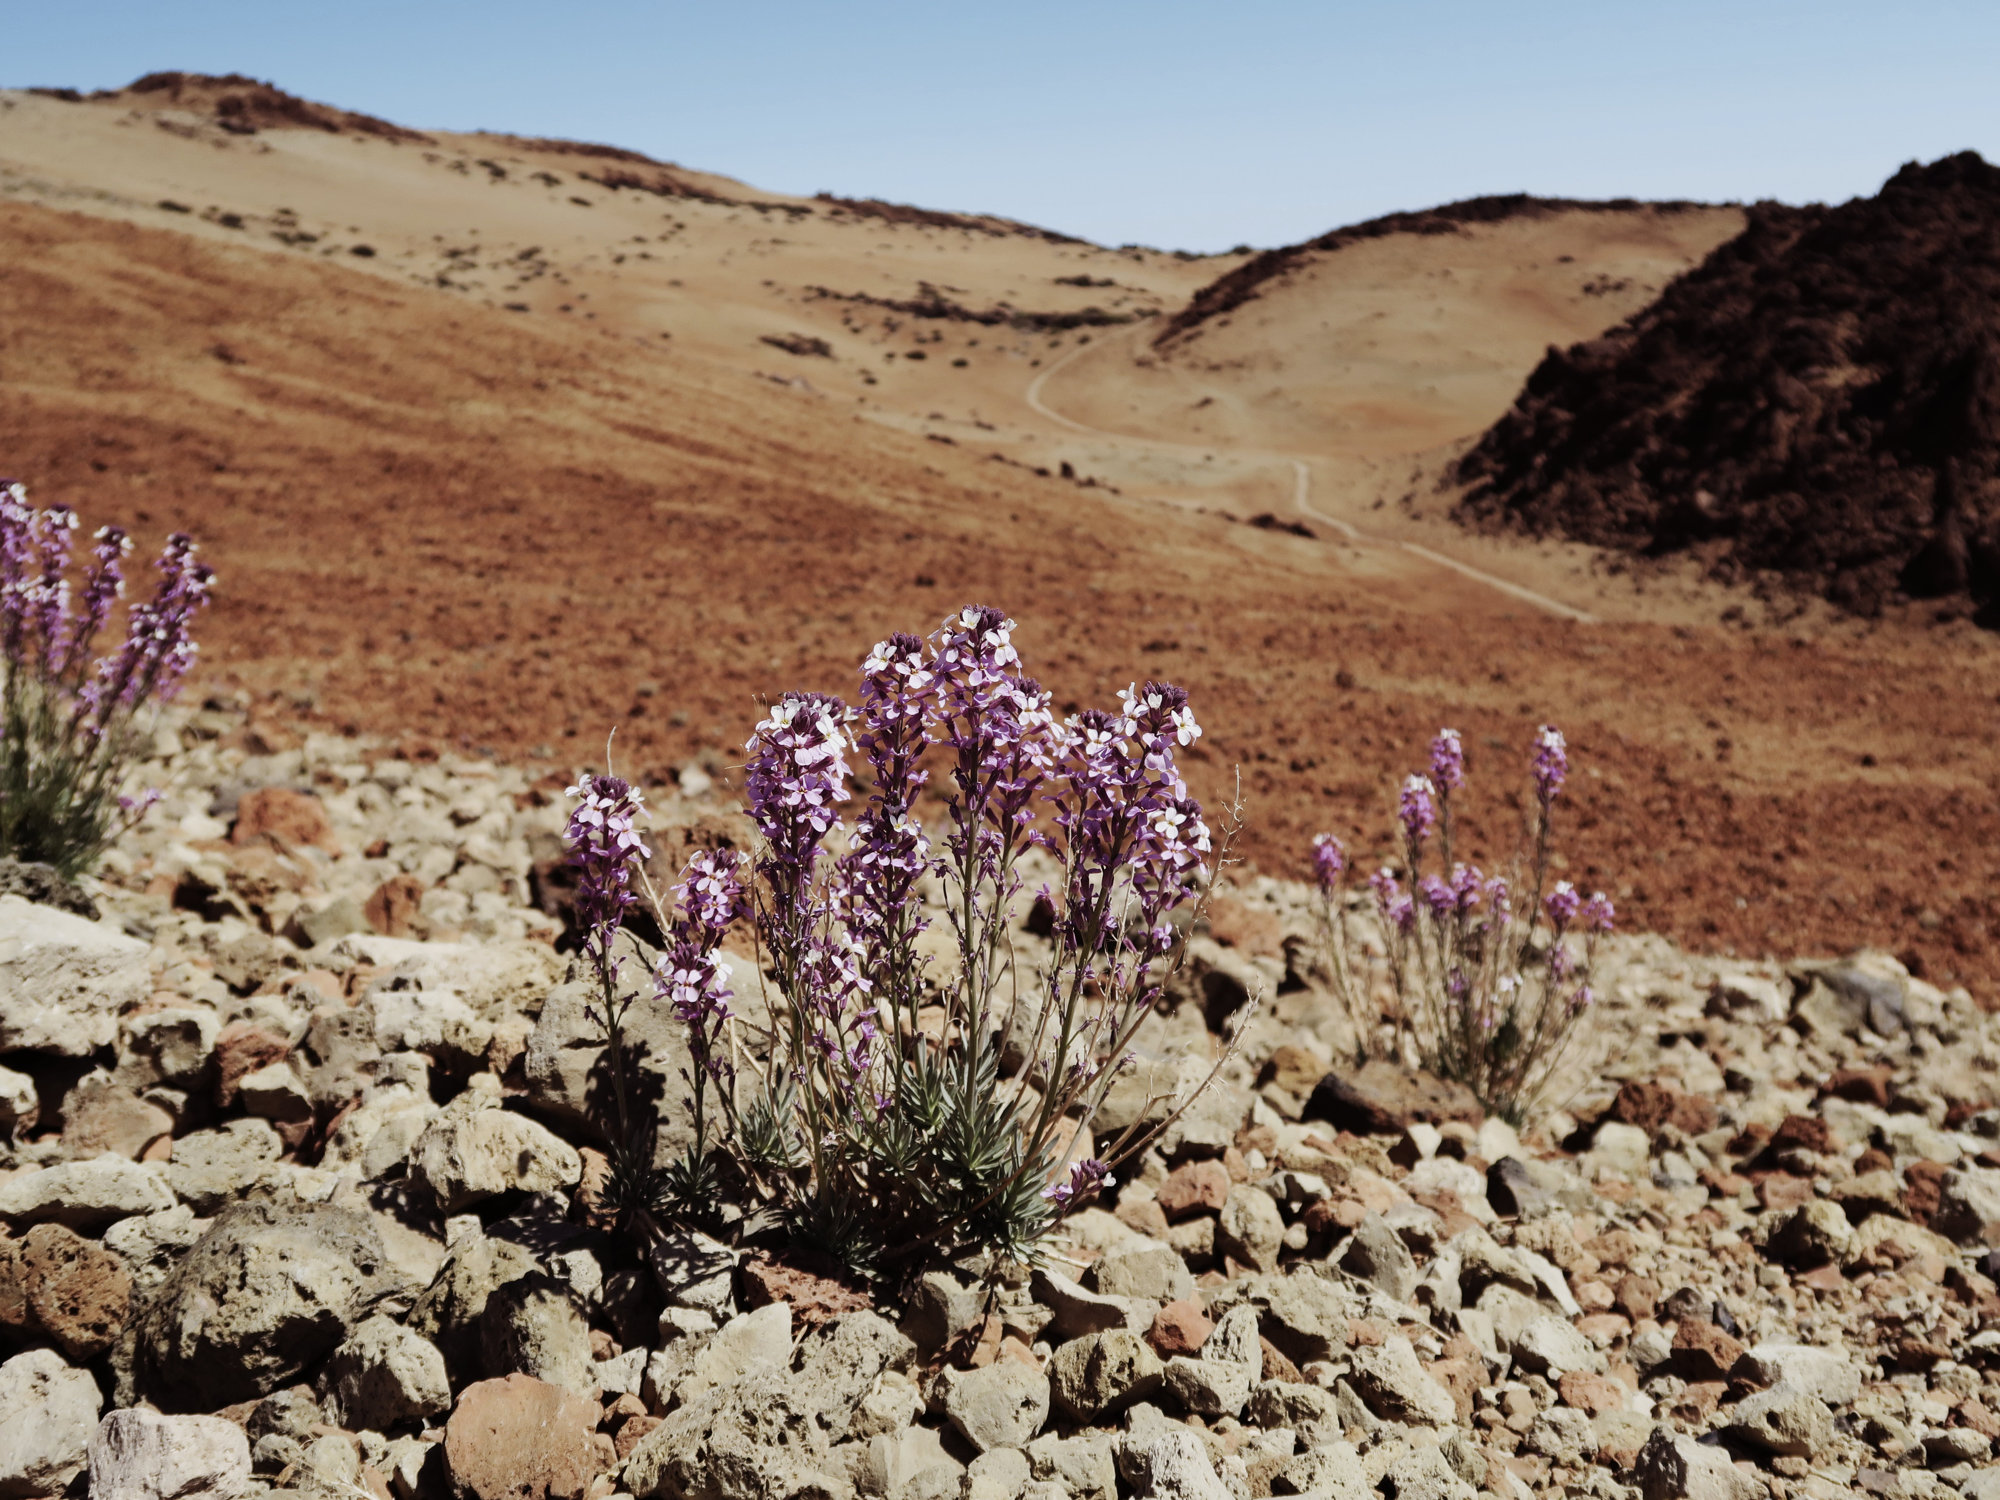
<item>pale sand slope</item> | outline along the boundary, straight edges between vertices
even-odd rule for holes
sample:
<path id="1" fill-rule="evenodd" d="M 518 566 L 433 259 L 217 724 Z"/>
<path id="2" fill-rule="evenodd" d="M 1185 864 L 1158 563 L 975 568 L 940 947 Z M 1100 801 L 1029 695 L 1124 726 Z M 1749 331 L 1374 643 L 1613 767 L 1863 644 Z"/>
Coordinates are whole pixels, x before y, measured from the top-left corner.
<path id="1" fill-rule="evenodd" d="M 1404 513 L 1402 496 L 1427 497 L 1442 459 L 1502 413 L 1545 347 L 1596 335 L 1647 303 L 1663 283 L 1741 227 L 1737 210 L 1559 212 L 1430 236 L 1399 234 L 1309 256 L 1243 307 L 1155 350 L 1165 317 L 1243 260 L 1069 244 L 1033 231 L 893 222 L 764 192 L 717 175 L 631 164 L 504 137 L 431 132 L 422 142 L 290 127 L 238 134 L 219 127 L 201 90 L 173 108 L 157 93 L 77 103 L 0 92 L 0 194 L 299 256 L 320 257 L 536 317 L 593 322 L 707 368 L 715 380 L 781 379 L 889 424 L 1053 471 L 1062 465 L 1137 497 L 1232 515 L 1299 514 L 1299 459 L 1306 461 L 1306 516 L 1358 524 L 1368 538 L 1408 537 L 1600 613 L 1656 615 L 1664 604 L 1593 576 L 1579 550 L 1494 542 Z M 853 296 L 1038 314 L 1137 316 L 1131 324 L 1073 329 L 994 326 L 859 303 Z M 1363 556 L 1343 546 L 1344 564 L 1430 590 L 1464 581 L 1408 554 Z M 627 176 L 712 195 L 711 199 L 607 187 L 579 174 Z M 789 353 L 763 339 L 823 339 L 830 355 Z M 1023 400 L 1031 380 L 1060 359 L 1065 368 L 1041 389 L 1041 412 Z"/>
<path id="2" fill-rule="evenodd" d="M 1442 518 L 1451 496 L 1437 489 L 1444 464 L 1510 407 L 1526 374 L 1547 350 L 1596 336 L 1650 303 L 1667 281 L 1742 229 L 1737 208 L 1639 209 L 1625 211 L 1558 210 L 1436 235 L 1397 234 L 1308 255 L 1241 306 L 1164 340 L 1158 326 L 1136 330 L 1064 366 L 1038 393 L 1054 411 L 1105 432 L 1184 443 L 1183 468 L 1259 472 L 1261 505 L 1283 515 L 1296 509 L 1293 459 L 1305 463 L 1311 484 L 1308 514 L 1428 545 L 1602 612 L 1654 611 L 1713 616 L 1715 592 L 1683 584 L 1642 606 L 1627 587 L 1591 575 L 1589 550 L 1472 538 Z"/>

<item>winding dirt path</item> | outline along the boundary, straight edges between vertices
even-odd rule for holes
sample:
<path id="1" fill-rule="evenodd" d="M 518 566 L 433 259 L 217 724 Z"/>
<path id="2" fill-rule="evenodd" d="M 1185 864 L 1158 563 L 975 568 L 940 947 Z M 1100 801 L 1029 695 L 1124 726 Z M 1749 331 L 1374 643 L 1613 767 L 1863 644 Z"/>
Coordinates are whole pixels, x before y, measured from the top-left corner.
<path id="1" fill-rule="evenodd" d="M 1290 463 L 1295 476 L 1294 505 L 1298 513 L 1332 528 L 1357 545 L 1397 549 L 1483 585 L 1551 615 L 1584 624 L 1596 624 L 1596 616 L 1414 542 L 1371 534 L 1312 505 L 1310 461 L 1288 454 L 1249 449 L 1248 456 Z M 1044 387 L 1052 377 L 1097 345 L 1080 344 L 1039 372 L 1028 384 L 1024 397 L 1026 405 L 1039 416 L 1078 433 L 1105 440 L 1141 444 L 1157 448 L 1193 452 L 1215 451 L 1216 443 L 1191 444 L 1094 428 L 1075 420 L 1049 406 L 1043 398 Z"/>

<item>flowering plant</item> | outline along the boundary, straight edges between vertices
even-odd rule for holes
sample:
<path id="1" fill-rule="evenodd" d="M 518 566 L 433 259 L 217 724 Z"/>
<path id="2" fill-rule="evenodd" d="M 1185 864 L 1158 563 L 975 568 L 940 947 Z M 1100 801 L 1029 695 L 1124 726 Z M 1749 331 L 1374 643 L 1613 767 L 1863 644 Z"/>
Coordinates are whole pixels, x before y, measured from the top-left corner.
<path id="1" fill-rule="evenodd" d="M 1201 733 L 1181 689 L 1153 682 L 1121 692 L 1118 708 L 1057 720 L 1046 692 L 1020 670 L 1011 621 L 995 609 L 966 607 L 927 638 L 893 634 L 866 657 L 858 705 L 809 691 L 780 698 L 749 741 L 744 785 L 760 841 L 747 893 L 732 869 L 691 866 L 655 995 L 671 994 L 696 1059 L 697 1154 L 707 1150 L 698 1101 L 714 1087 L 736 1166 L 807 1238 L 858 1266 L 971 1245 L 1024 1256 L 1057 1221 L 1093 1196 L 1164 1124 L 1137 1126 L 1098 1142 L 1090 1126 L 1182 951 L 1172 913 L 1202 899 L 1213 853 L 1209 830 L 1174 761 Z M 746 904 L 773 993 L 756 1021 L 729 1015 L 712 960 L 733 917 Z M 1014 959 L 1022 857 L 1035 847 L 1055 856 L 1061 878 L 1038 894 L 1054 914 L 1047 956 L 1032 973 Z M 919 819 L 919 798 L 934 769 L 945 776 L 943 827 L 933 832 Z M 866 797 L 845 823 L 854 759 L 866 764 Z M 930 941 L 926 892 L 942 903 L 943 941 Z M 573 819 L 572 849 L 594 851 L 604 840 Z M 608 1014 L 618 979 L 602 959 Z M 585 892 L 614 886 L 586 869 Z"/>
<path id="2" fill-rule="evenodd" d="M 95 533 L 79 596 L 73 593 L 70 572 L 77 518 L 67 507 L 32 508 L 20 483 L 0 479 L 0 853 L 52 865 L 72 877 L 90 867 L 111 841 L 150 806 L 158 793 L 130 794 L 125 786 L 137 743 L 136 720 L 146 708 L 172 700 L 197 655 L 192 620 L 206 604 L 214 581 L 187 535 L 173 534 L 156 562 L 160 581 L 151 600 L 129 606 L 123 642 L 101 656 L 93 651 L 124 591 L 124 561 L 131 547 L 125 531 L 109 525 Z"/>
<path id="3" fill-rule="evenodd" d="M 1590 983 L 1598 938 L 1613 929 L 1613 905 L 1601 892 L 1584 899 L 1567 880 L 1549 885 L 1554 809 L 1568 775 L 1567 746 L 1559 730 L 1543 725 L 1537 732 L 1532 770 L 1534 806 L 1530 853 L 1509 876 L 1490 876 L 1453 856 L 1455 797 L 1465 785 L 1463 746 L 1457 730 L 1441 729 L 1432 744 L 1429 771 L 1407 777 L 1397 800 L 1404 873 L 1385 866 L 1368 880 L 1373 910 L 1395 999 L 1394 1038 L 1432 1072 L 1464 1083 L 1495 1113 L 1517 1121 L 1551 1079 L 1594 998 Z M 1347 853 L 1332 834 L 1316 838 L 1311 856 L 1330 968 L 1364 1056 L 1375 1041 L 1382 1014 L 1371 997 L 1374 972 L 1360 918 L 1346 892 Z"/>
<path id="4" fill-rule="evenodd" d="M 564 838 L 578 878 L 575 912 L 581 951 L 599 987 L 592 1017 L 605 1030 L 613 1104 L 606 1204 L 622 1218 L 711 1199 L 714 1181 L 709 1139 L 708 1093 L 715 1086 L 722 1108 L 729 1108 L 731 1071 L 721 1037 L 729 1015 L 729 966 L 718 951 L 729 925 L 742 911 L 743 895 L 733 852 L 696 852 L 684 872 L 670 916 L 647 881 L 642 863 L 652 857 L 637 824 L 644 813 L 642 792 L 609 772 L 583 775 L 567 792 L 575 801 Z M 688 1030 L 693 1144 L 682 1159 L 659 1172 L 654 1159 L 658 1120 L 641 1114 L 631 1078 L 635 1062 L 625 1023 L 641 991 L 625 986 L 619 936 L 623 920 L 641 901 L 634 883 L 645 886 L 668 942 L 651 973 L 650 999 L 669 1008 Z"/>

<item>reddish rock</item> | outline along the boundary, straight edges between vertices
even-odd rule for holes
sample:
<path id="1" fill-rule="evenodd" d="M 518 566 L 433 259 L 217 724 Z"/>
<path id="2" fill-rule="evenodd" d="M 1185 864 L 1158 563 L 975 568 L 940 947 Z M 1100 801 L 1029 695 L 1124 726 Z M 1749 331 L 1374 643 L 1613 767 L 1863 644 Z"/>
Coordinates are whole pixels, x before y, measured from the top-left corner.
<path id="1" fill-rule="evenodd" d="M 1579 1371 L 1563 1374 L 1558 1383 L 1558 1390 L 1564 1404 L 1595 1416 L 1604 1412 L 1622 1410 L 1630 1393 L 1622 1383 L 1610 1376 Z"/>
<path id="2" fill-rule="evenodd" d="M 1211 935 L 1220 944 L 1248 954 L 1278 958 L 1283 956 L 1281 924 L 1274 913 L 1226 895 L 1217 895 L 1210 901 L 1207 916 Z M 1325 1069 L 1318 1067 L 1301 1092 L 1309 1091 Z"/>
<path id="3" fill-rule="evenodd" d="M 412 936 L 418 920 L 425 888 L 413 875 L 403 873 L 391 877 L 376 888 L 363 904 L 363 916 L 375 931 L 385 936 L 404 938 Z"/>
<path id="4" fill-rule="evenodd" d="M 1954 1408 L 1963 1425 L 1981 1433 L 1991 1439 L 2000 1439 L 2000 1415 L 1976 1399 L 1967 1397 Z"/>
<path id="5" fill-rule="evenodd" d="M 1355 1213 L 1352 1223 L 1343 1223 L 1341 1216 L 1341 1205 L 1346 1204 L 1356 1208 L 1351 1199 L 1322 1199 L 1309 1204 L 1300 1218 L 1311 1236 L 1318 1238 L 1326 1235 L 1335 1227 L 1353 1228 L 1366 1213 Z"/>
<path id="6" fill-rule="evenodd" d="M 1477 1353 L 1470 1357 L 1446 1357 L 1431 1362 L 1425 1367 L 1428 1373 L 1451 1394 L 1457 1409 L 1457 1417 L 1460 1422 L 1469 1422 L 1473 1414 L 1476 1392 L 1484 1384 L 1485 1368 Z"/>
<path id="7" fill-rule="evenodd" d="M 1612 1284 L 1597 1278 L 1576 1280 L 1572 1282 L 1572 1292 L 1581 1309 L 1587 1313 L 1599 1313 L 1611 1311 L 1617 1306 Z"/>
<path id="8" fill-rule="evenodd" d="M 66 1152 L 77 1159 L 110 1154 L 137 1160 L 162 1136 L 171 1136 L 174 1119 L 162 1108 L 144 1100 L 127 1087 L 106 1082 L 100 1074 L 80 1082 L 63 1100 L 62 1142 Z"/>
<path id="9" fill-rule="evenodd" d="M 1365 1318 L 1347 1319 L 1346 1340 L 1350 1347 L 1379 1347 L 1385 1343 L 1390 1331 L 1388 1327 L 1380 1321 Z"/>
<path id="10" fill-rule="evenodd" d="M 1717 1170 L 1713 1167 L 1704 1167 L 1698 1174 L 1698 1180 L 1716 1197 L 1733 1199 L 1741 1192 L 1752 1187 L 1750 1180 L 1734 1172 Z"/>
<path id="11" fill-rule="evenodd" d="M 1942 1181 L 1948 1169 L 1939 1163 L 1920 1159 L 1910 1163 L 1904 1170 L 1905 1187 L 1902 1200 L 1903 1211 L 1908 1218 L 1917 1224 L 1927 1226 L 1940 1205 Z"/>
<path id="12" fill-rule="evenodd" d="M 1907 1331 L 1888 1342 L 1885 1363 L 1888 1368 L 1906 1371 L 1928 1370 L 1932 1365 L 1954 1358 L 1950 1347 L 1936 1339 L 1917 1332 Z"/>
<path id="13" fill-rule="evenodd" d="M 1156 1199 L 1161 1210 L 1170 1222 L 1204 1212 L 1219 1212 L 1227 1199 L 1232 1185 L 1231 1174 L 1222 1161 L 1207 1160 L 1187 1163 L 1170 1172 L 1160 1187 Z"/>
<path id="14" fill-rule="evenodd" d="M 1888 1108 L 1892 1070 L 1888 1065 L 1870 1067 L 1855 1067 L 1838 1070 L 1828 1077 L 1821 1089 L 1821 1097 L 1835 1097 L 1884 1109 Z"/>
<path id="15" fill-rule="evenodd" d="M 1198 1300 L 1184 1299 L 1166 1303 L 1156 1315 L 1148 1335 L 1149 1341 L 1163 1358 L 1175 1355 L 1195 1355 L 1213 1332 L 1213 1323 Z"/>
<path id="16" fill-rule="evenodd" d="M 1858 1177 L 1875 1172 L 1892 1170 L 1894 1164 L 1892 1156 L 1879 1148 L 1871 1147 L 1863 1151 L 1852 1165 L 1851 1170 L 1853 1175 Z"/>
<path id="17" fill-rule="evenodd" d="M 1743 1346 L 1723 1329 L 1704 1319 L 1688 1318 L 1679 1324 L 1672 1343 L 1675 1372 L 1690 1382 L 1726 1381 L 1729 1372 L 1743 1353 Z"/>
<path id="18" fill-rule="evenodd" d="M 310 968 L 298 972 L 294 981 L 309 987 L 330 1003 L 342 1001 L 348 997 L 341 976 L 323 968 Z"/>
<path id="19" fill-rule="evenodd" d="M 1002 1316 L 990 1313 L 976 1328 L 960 1336 L 961 1340 L 970 1338 L 970 1350 L 966 1363 L 972 1368 L 983 1368 L 994 1363 L 1001 1358 L 1005 1346 L 1012 1337 L 1005 1332 Z"/>
<path id="20" fill-rule="evenodd" d="M 120 1256 L 58 1224 L 42 1224 L 29 1231 L 19 1249 L 20 1284 L 30 1314 L 73 1362 L 81 1362 L 100 1354 L 115 1342 L 130 1312 L 132 1279 Z"/>
<path id="21" fill-rule="evenodd" d="M 1768 1144 L 1768 1150 L 1774 1154 L 1792 1150 L 1803 1150 L 1818 1154 L 1824 1154 L 1837 1150 L 1839 1144 L 1826 1121 L 1816 1116 L 1800 1115 L 1788 1115 L 1773 1132 Z"/>
<path id="22" fill-rule="evenodd" d="M 218 1035 L 214 1056 L 216 1075 L 216 1097 L 218 1105 L 225 1108 L 234 1102 L 242 1078 L 289 1055 L 290 1045 L 284 1037 L 246 1021 L 235 1021 L 224 1027 Z"/>
<path id="23" fill-rule="evenodd" d="M 790 1304 L 794 1329 L 816 1327 L 841 1314 L 871 1308 L 874 1302 L 863 1286 L 833 1256 L 789 1248 L 779 1252 L 757 1251 L 746 1258 L 740 1271 L 746 1301 L 752 1309 L 782 1301 Z"/>
<path id="24" fill-rule="evenodd" d="M 600 1410 L 595 1402 L 521 1373 L 474 1383 L 465 1389 L 445 1429 L 445 1458 L 453 1484 L 466 1500 L 579 1500 L 601 1467 L 603 1454 L 596 1440 Z"/>
<path id="25" fill-rule="evenodd" d="M 1260 1336 L 1259 1340 L 1261 1355 L 1261 1379 L 1268 1381 L 1273 1380 L 1298 1384 L 1303 1378 L 1302 1373 L 1294 1363 L 1266 1338 Z"/>
<path id="26" fill-rule="evenodd" d="M 284 788 L 262 788 L 245 794 L 239 802 L 236 822 L 229 837 L 232 843 L 243 846 L 262 839 L 282 849 L 313 844 L 333 854 L 340 850 L 325 806 L 315 794 Z"/>
<path id="27" fill-rule="evenodd" d="M 1644 1080 L 1629 1080 L 1622 1086 L 1611 1107 L 1610 1118 L 1635 1126 L 1655 1136 L 1664 1125 L 1671 1124 L 1687 1135 L 1698 1135 L 1715 1128 L 1717 1115 L 1713 1102 L 1703 1097 L 1690 1095 L 1670 1085 Z"/>
<path id="28" fill-rule="evenodd" d="M 1436 1213 L 1440 1218 L 1442 1236 L 1447 1239 L 1480 1227 L 1479 1221 L 1466 1211 L 1457 1193 L 1449 1188 L 1441 1188 L 1434 1191 L 1410 1194 L 1414 1201 Z M 1380 1208 L 1371 1208 L 1370 1211 L 1380 1212 Z"/>
<path id="29" fill-rule="evenodd" d="M 1613 1306 L 1621 1313 L 1635 1323 L 1654 1317 L 1657 1311 L 1659 1288 L 1651 1279 L 1627 1272 L 1613 1287 Z"/>
<path id="30" fill-rule="evenodd" d="M 1950 1098 L 1947 1102 L 1943 1128 L 1954 1131 L 1961 1129 L 1969 1119 L 1994 1107 L 1989 1098 L 1970 1099 Z"/>
<path id="31" fill-rule="evenodd" d="M 1692 1423 L 1702 1423 L 1715 1411 L 1728 1392 L 1727 1382 L 1720 1380 L 1690 1381 L 1679 1398 L 1675 1399 L 1670 1409 L 1672 1415 Z"/>
<path id="32" fill-rule="evenodd" d="M 238 731 L 223 737 L 225 746 L 237 743 L 251 755 L 267 756 L 301 748 L 303 741 L 299 733 L 282 725 L 264 721 L 247 723 Z"/>
<path id="33" fill-rule="evenodd" d="M 1633 1326 L 1633 1320 L 1616 1312 L 1587 1314 L 1574 1320 L 1574 1327 L 1594 1344 L 1601 1346 L 1612 1343 L 1629 1335 Z"/>
<path id="34" fill-rule="evenodd" d="M 647 1415 L 633 1415 L 626 1418 L 618 1428 L 614 1440 L 617 1457 L 621 1462 L 629 1457 L 640 1441 L 664 1422 L 663 1418 Z"/>
<path id="35" fill-rule="evenodd" d="M 1776 1171 L 1756 1178 L 1756 1196 L 1761 1207 L 1768 1211 L 1797 1207 L 1814 1199 L 1816 1192 L 1812 1180 Z"/>
<path id="36" fill-rule="evenodd" d="M 1157 1239 L 1166 1239 L 1169 1221 L 1155 1198 L 1120 1195 L 1114 1214 L 1119 1221 L 1136 1232 Z"/>
<path id="37" fill-rule="evenodd" d="M 1637 1252 L 1637 1242 L 1630 1232 L 1622 1229 L 1616 1229 L 1594 1236 L 1585 1242 L 1584 1248 L 1605 1266 L 1617 1266 L 1626 1264 Z"/>

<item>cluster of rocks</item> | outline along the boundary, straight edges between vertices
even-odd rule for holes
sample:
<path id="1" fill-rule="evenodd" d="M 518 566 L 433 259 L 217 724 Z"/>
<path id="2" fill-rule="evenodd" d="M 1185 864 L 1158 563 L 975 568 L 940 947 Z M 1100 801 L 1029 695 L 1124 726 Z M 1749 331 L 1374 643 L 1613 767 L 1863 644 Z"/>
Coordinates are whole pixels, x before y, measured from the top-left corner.
<path id="1" fill-rule="evenodd" d="M 1166 1111 L 1212 1064 L 1219 1018 L 1264 997 L 1221 1075 L 1097 1204 L 1073 1214 L 1038 1268 L 968 1258 L 874 1290 L 790 1247 L 671 1230 L 634 1244 L 600 1214 L 602 1050 L 558 937 L 560 787 L 481 760 L 415 762 L 335 736 L 295 740 L 210 707 L 167 724 L 151 772 L 172 790 L 81 892 L 1 873 L 0 961 L 0 1339 L 0 1496 L 200 1497 L 280 1491 L 386 1497 L 970 1500 L 1297 1496 L 1400 1500 L 1943 1494 L 2000 1500 L 2000 1113 L 1992 1107 L 2000 1028 L 1961 991 L 1941 994 L 1879 955 L 1793 966 L 1693 959 L 1650 937 L 1612 943 L 1596 1037 L 1573 1094 L 1516 1131 L 1452 1087 L 1386 1061 L 1351 1066 L 1353 1040 L 1318 968 L 1307 892 L 1266 878 L 1231 887 L 1190 940 L 1190 963 L 1095 1125 L 1106 1134 Z M 693 844 L 743 838 L 743 824 L 692 766 L 658 806 L 661 874 Z M 660 1019 L 641 1021 L 666 1150 L 678 1149 L 680 1040 Z M 1037 963 L 1034 914 L 1024 912 L 1016 962 Z"/>

